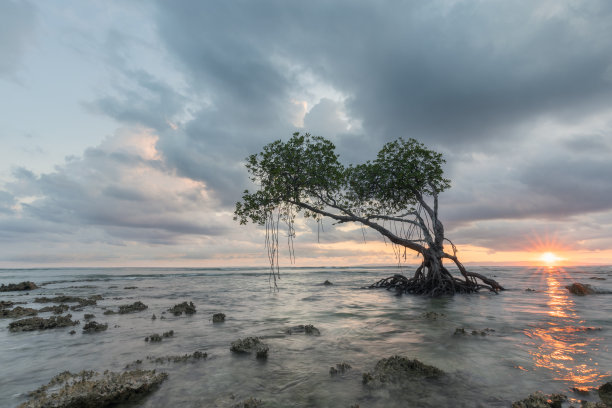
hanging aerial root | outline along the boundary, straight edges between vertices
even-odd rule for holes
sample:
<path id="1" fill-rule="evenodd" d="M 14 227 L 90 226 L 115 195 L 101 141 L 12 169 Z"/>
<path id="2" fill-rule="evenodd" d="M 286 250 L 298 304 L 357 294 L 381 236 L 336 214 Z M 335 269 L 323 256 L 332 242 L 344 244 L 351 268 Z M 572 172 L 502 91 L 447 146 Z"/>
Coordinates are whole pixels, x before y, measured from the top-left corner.
<path id="1" fill-rule="evenodd" d="M 388 290 L 395 290 L 400 293 L 405 293 L 421 295 L 436 296 L 473 293 L 486 289 L 496 293 L 504 289 L 495 281 L 478 274 L 468 272 L 464 280 L 451 275 L 446 268 L 442 268 L 438 275 L 429 273 L 429 268 L 421 266 L 412 278 L 408 278 L 404 275 L 398 274 L 382 279 L 375 283 L 369 286 L 369 288 L 384 288 Z"/>

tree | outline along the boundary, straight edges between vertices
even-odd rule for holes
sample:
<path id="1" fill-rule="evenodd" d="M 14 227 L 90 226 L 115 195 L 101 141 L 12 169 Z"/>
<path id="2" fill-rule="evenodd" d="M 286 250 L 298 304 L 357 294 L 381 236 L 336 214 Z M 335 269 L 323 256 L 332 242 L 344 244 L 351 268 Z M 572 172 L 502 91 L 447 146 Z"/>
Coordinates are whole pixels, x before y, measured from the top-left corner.
<path id="1" fill-rule="evenodd" d="M 444 227 L 438 216 L 438 195 L 450 186 L 450 181 L 443 177 L 443 155 L 433 151 L 414 139 L 399 139 L 385 144 L 373 161 L 346 167 L 340 163 L 333 143 L 323 137 L 295 133 L 287 142 L 278 140 L 263 147 L 263 151 L 247 158 L 246 167 L 252 180 L 259 188 L 254 192 L 245 191 L 240 202 L 236 204 L 234 219 L 243 224 L 250 222 L 266 227 L 266 245 L 275 284 L 278 272 L 279 223 L 286 223 L 290 257 L 294 258 L 293 245 L 295 217 L 300 213 L 319 222 L 326 217 L 338 223 L 356 223 L 376 230 L 394 246 L 396 256 L 406 258 L 406 250 L 416 251 L 422 257 L 422 262 L 411 279 L 397 273 L 376 283 L 371 287 L 393 288 L 407 293 L 437 295 L 474 292 L 484 288 L 497 292 L 503 289 L 497 282 L 480 274 L 468 271 L 459 261 L 455 245 L 444 236 Z M 452 275 L 442 262 L 449 259 L 459 270 L 461 277 Z M 445 252 L 444 243 L 449 243 L 452 253 Z"/>

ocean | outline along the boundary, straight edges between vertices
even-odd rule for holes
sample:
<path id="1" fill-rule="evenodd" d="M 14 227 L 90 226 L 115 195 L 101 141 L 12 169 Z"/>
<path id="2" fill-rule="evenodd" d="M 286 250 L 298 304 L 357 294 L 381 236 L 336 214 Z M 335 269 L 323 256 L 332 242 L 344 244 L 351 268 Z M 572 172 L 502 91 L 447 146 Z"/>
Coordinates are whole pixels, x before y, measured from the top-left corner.
<path id="1" fill-rule="evenodd" d="M 272 407 L 405 407 L 507 407 L 534 392 L 564 393 L 574 400 L 597 400 L 596 393 L 580 394 L 575 390 L 596 387 L 612 379 L 612 294 L 575 296 L 564 287 L 574 282 L 588 283 L 601 292 L 612 292 L 612 267 L 585 267 L 474 267 L 469 269 L 494 278 L 508 289 L 500 294 L 486 292 L 438 298 L 396 294 L 387 290 L 363 288 L 394 273 L 412 274 L 412 267 L 282 268 L 276 291 L 265 268 L 206 268 L 202 269 L 132 268 L 0 269 L 0 284 L 34 281 L 41 288 L 27 292 L 0 292 L 0 300 L 26 303 L 19 306 L 38 308 L 50 305 L 33 302 L 36 297 L 100 295 L 104 298 L 80 311 L 67 311 L 82 323 L 78 326 L 62 328 L 30 332 L 10 332 L 7 324 L 16 319 L 0 319 L 0 407 L 14 407 L 28 399 L 27 393 L 39 387 L 64 370 L 122 371 L 130 363 L 140 359 L 139 368 L 168 372 L 168 379 L 154 392 L 130 407 L 228 407 L 252 396 Z M 389 387 L 369 387 L 362 383 L 363 373 L 372 371 L 378 360 L 397 354 L 443 369 L 448 374 L 438 380 L 417 380 Z M 249 336 L 258 336 L 270 347 L 267 360 L 230 352 L 231 342 Z M 208 359 L 157 363 L 153 358 L 197 352 L 207 352 Z M 143 302 L 149 308 L 138 313 L 103 315 L 104 311 L 137 301 Z M 107 331 L 91 334 L 82 333 L 85 313 L 94 314 L 96 322 L 109 324 Z M 193 302 L 198 312 L 192 315 L 175 316 L 166 309 L 184 301 Z M 320 330 L 320 337 L 285 331 L 292 326 L 312 324 Z M 175 335 L 158 342 L 146 342 L 144 337 L 173 330 Z M 350 363 L 351 369 L 332 377 L 330 367 L 342 362 Z M 225 323 L 212 323 L 213 313 L 225 313 Z M 51 317 L 51 311 L 38 316 Z"/>

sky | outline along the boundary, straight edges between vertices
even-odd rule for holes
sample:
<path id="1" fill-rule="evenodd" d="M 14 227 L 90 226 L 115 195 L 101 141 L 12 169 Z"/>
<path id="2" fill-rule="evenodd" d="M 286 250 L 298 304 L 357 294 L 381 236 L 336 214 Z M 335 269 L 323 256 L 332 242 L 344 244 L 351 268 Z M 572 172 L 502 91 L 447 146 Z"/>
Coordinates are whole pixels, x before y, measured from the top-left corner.
<path id="1" fill-rule="evenodd" d="M 0 2 L 0 267 L 113 266 L 176 266 L 197 267 L 267 265 L 262 228 L 240 225 L 232 219 L 234 206 L 250 183 L 243 159 L 276 139 L 288 139 L 295 130 L 332 139 L 344 164 L 371 160 L 384 143 L 400 137 L 417 139 L 445 156 L 445 174 L 453 186 L 440 196 L 440 216 L 448 236 L 458 245 L 460 258 L 467 264 L 535 264 L 548 251 L 567 264 L 612 264 L 612 2 L 605 0 L 541 0 L 509 1 L 445 0 L 413 1 L 217 1 L 67 0 L 59 2 L 6 0 Z M 319 235 L 316 224 L 297 222 L 296 266 L 394 264 L 393 252 L 373 231 L 325 222 Z M 281 246 L 281 266 L 290 266 L 288 253 Z"/>

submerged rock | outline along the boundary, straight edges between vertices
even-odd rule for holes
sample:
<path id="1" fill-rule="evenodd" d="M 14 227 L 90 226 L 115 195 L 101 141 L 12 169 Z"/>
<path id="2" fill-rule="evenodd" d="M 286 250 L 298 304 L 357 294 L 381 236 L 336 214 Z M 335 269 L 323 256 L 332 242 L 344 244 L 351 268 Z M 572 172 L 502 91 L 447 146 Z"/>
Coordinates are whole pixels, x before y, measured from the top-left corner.
<path id="1" fill-rule="evenodd" d="M 250 353 L 255 352 L 257 358 L 263 359 L 267 358 L 267 354 L 270 348 L 257 337 L 248 337 L 243 339 L 239 339 L 231 343 L 230 351 L 237 353 Z"/>
<path id="2" fill-rule="evenodd" d="M 566 289 L 568 289 L 570 293 L 581 296 L 592 294 L 596 293 L 595 292 L 591 286 L 591 285 L 579 283 L 573 283 L 572 285 L 568 286 L 566 286 Z"/>
<path id="3" fill-rule="evenodd" d="M 39 310 L 40 313 L 47 312 L 52 312 L 55 314 L 61 314 L 66 311 L 69 310 L 69 306 L 65 304 L 61 303 L 63 304 L 52 306 L 47 306 L 40 309 Z"/>
<path id="4" fill-rule="evenodd" d="M 294 326 L 286 330 L 285 333 L 292 335 L 293 334 L 298 334 L 303 333 L 307 335 L 316 335 L 316 336 L 320 335 L 320 331 L 315 326 L 311 325 L 297 325 L 299 326 Z"/>
<path id="5" fill-rule="evenodd" d="M 93 314 L 84 314 L 84 319 L 87 320 L 94 318 L 95 318 L 95 315 Z"/>
<path id="6" fill-rule="evenodd" d="M 155 357 L 148 356 L 147 359 L 154 363 L 164 363 L 171 362 L 175 363 L 180 362 L 185 362 L 191 360 L 197 360 L 206 359 L 208 356 L 206 352 L 197 351 L 192 354 L 188 354 L 176 356 L 168 356 L 153 358 Z"/>
<path id="7" fill-rule="evenodd" d="M 132 304 L 124 305 L 119 306 L 118 314 L 123 314 L 134 313 L 139 312 L 145 310 L 149 307 L 143 303 L 139 301 L 137 301 Z"/>
<path id="8" fill-rule="evenodd" d="M 609 406 L 612 406 L 612 382 L 607 382 L 598 388 L 598 393 L 602 401 Z"/>
<path id="9" fill-rule="evenodd" d="M 31 290 L 39 288 L 35 283 L 29 281 L 26 281 L 15 284 L 7 284 L 9 285 L 2 284 L 0 287 L 0 292 L 17 291 L 22 291 Z"/>
<path id="10" fill-rule="evenodd" d="M 52 298 L 46 297 L 41 297 L 35 298 L 34 302 L 39 303 L 78 303 L 81 307 L 85 306 L 96 305 L 98 300 L 103 300 L 102 296 L 98 295 L 89 296 L 88 298 L 84 298 L 73 296 L 60 295 Z"/>
<path id="11" fill-rule="evenodd" d="M 337 363 L 335 367 L 330 367 L 329 373 L 332 376 L 339 374 L 342 374 L 352 368 L 349 364 L 345 362 L 340 362 L 342 363 Z"/>
<path id="12" fill-rule="evenodd" d="M 30 308 L 26 308 L 19 306 L 12 309 L 0 309 L 0 318 L 17 318 L 27 316 L 36 316 L 38 312 L 36 309 Z"/>
<path id="13" fill-rule="evenodd" d="M 176 305 L 171 308 L 167 309 L 176 316 L 180 316 L 184 313 L 187 315 L 191 315 L 195 313 L 196 313 L 196 308 L 193 302 L 183 302 L 181 303 Z"/>
<path id="14" fill-rule="evenodd" d="M 262 401 L 251 397 L 236 404 L 231 407 L 233 408 L 261 408 L 264 406 Z"/>
<path id="15" fill-rule="evenodd" d="M 540 392 L 535 393 L 530 395 L 526 398 L 522 400 L 513 402 L 512 408 L 561 408 L 563 402 L 567 400 L 566 396 L 562 394 L 554 394 L 546 395 Z"/>
<path id="16" fill-rule="evenodd" d="M 162 340 L 162 336 L 156 333 L 149 336 L 145 337 L 145 341 L 148 342 L 161 342 Z"/>
<path id="17" fill-rule="evenodd" d="M 86 323 L 84 327 L 83 328 L 83 333 L 93 333 L 107 330 L 108 326 L 108 324 L 104 324 L 98 323 L 95 321 L 91 321 L 87 323 Z"/>
<path id="18" fill-rule="evenodd" d="M 445 317 L 445 314 L 431 311 L 427 312 L 426 312 L 421 315 L 424 318 L 430 320 L 437 320 Z"/>
<path id="19" fill-rule="evenodd" d="M 223 313 L 217 313 L 212 315 L 212 321 L 213 323 L 217 323 L 224 322 L 225 320 L 226 315 Z"/>
<path id="20" fill-rule="evenodd" d="M 436 367 L 425 364 L 416 359 L 412 360 L 401 356 L 395 355 L 391 357 L 382 359 L 378 361 L 372 372 L 363 373 L 363 383 L 370 385 L 393 383 L 397 383 L 418 378 L 438 378 L 446 373 Z"/>
<path id="21" fill-rule="evenodd" d="M 167 373 L 157 373 L 153 370 L 136 370 L 119 373 L 106 371 L 102 374 L 91 371 L 84 371 L 78 374 L 72 374 L 68 372 L 64 372 L 55 377 L 46 385 L 31 393 L 32 399 L 22 404 L 17 408 L 57 408 L 80 407 L 102 407 L 134 400 L 142 397 L 154 390 L 156 386 L 162 383 L 167 377 Z"/>
<path id="22" fill-rule="evenodd" d="M 53 316 L 47 319 L 37 317 L 33 317 L 16 321 L 9 324 L 9 329 L 11 332 L 30 331 L 72 326 L 79 324 L 79 321 L 71 321 L 72 314 L 69 314 L 64 316 Z"/>
<path id="23" fill-rule="evenodd" d="M 330 286 L 334 284 L 328 280 L 324 280 L 326 281 L 323 283 L 323 285 L 328 286 Z"/>

